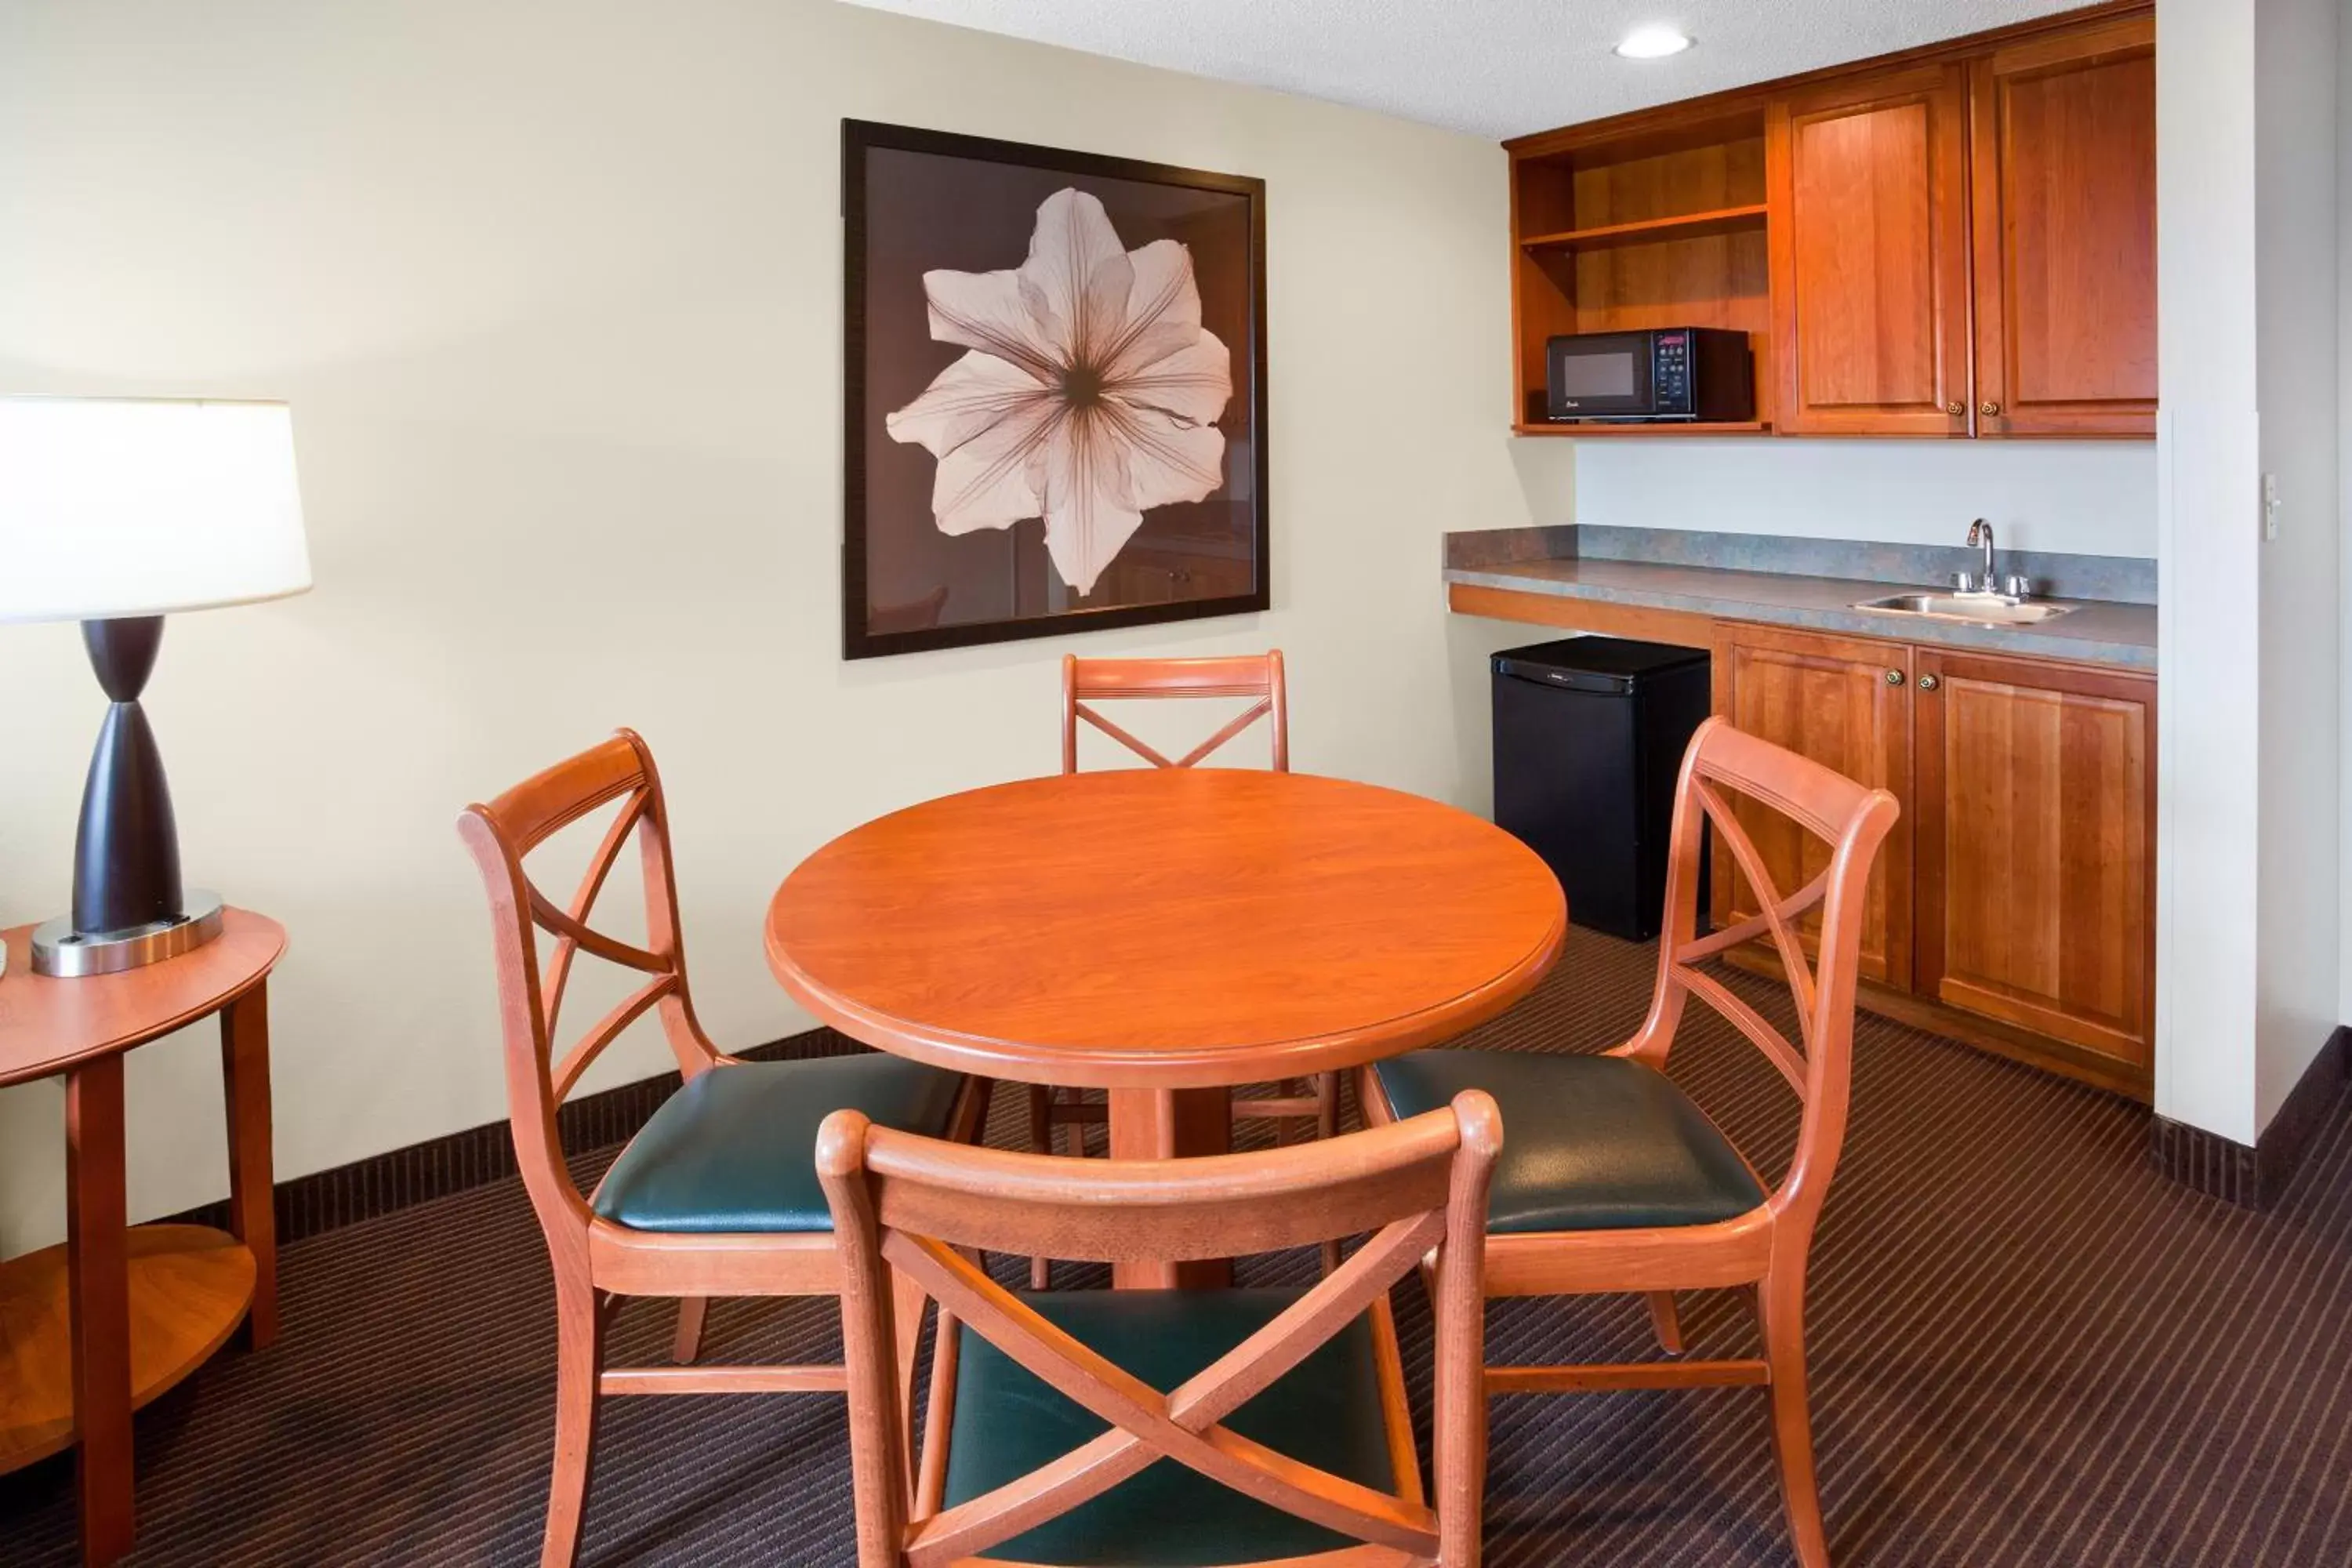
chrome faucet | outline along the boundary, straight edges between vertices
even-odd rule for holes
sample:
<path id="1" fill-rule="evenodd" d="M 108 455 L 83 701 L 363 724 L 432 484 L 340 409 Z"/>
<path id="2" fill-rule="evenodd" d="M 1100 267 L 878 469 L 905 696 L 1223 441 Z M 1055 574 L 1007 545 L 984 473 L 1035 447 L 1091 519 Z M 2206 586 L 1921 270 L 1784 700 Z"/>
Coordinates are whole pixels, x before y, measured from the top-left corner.
<path id="1" fill-rule="evenodd" d="M 1974 584 L 1973 592 L 1993 594 L 2000 590 L 1995 567 L 1995 542 L 1993 526 L 1986 519 L 1979 518 L 1972 521 L 1967 536 L 1967 544 L 1971 547 L 1980 547 L 1982 552 L 1982 572 Z M 1964 584 L 1962 591 L 1969 591 Z"/>

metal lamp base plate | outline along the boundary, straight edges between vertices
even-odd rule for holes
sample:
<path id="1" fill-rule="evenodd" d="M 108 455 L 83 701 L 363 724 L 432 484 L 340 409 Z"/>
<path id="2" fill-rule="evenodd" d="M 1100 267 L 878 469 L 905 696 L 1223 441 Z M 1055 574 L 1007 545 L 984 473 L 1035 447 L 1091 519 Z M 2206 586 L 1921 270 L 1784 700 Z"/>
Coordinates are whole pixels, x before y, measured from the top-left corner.
<path id="1" fill-rule="evenodd" d="M 186 912 L 179 920 L 104 933 L 77 933 L 69 917 L 58 917 L 37 927 L 31 940 L 32 970 L 35 973 L 59 978 L 77 978 L 121 972 L 157 963 L 200 947 L 222 933 L 224 904 L 218 894 L 201 889 L 186 889 L 182 902 Z"/>

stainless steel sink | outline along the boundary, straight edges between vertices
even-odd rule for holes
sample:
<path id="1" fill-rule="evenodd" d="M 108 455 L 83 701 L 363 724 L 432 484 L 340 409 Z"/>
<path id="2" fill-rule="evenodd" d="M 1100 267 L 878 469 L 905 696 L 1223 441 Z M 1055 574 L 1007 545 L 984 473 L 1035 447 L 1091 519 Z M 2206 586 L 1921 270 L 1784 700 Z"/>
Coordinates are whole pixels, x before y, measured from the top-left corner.
<path id="1" fill-rule="evenodd" d="M 1895 595 L 1855 603 L 1850 607 L 1869 612 L 1995 626 L 2028 626 L 2044 623 L 2069 613 L 2073 606 L 2042 602 L 2031 602 L 2002 595 L 1919 592 Z"/>

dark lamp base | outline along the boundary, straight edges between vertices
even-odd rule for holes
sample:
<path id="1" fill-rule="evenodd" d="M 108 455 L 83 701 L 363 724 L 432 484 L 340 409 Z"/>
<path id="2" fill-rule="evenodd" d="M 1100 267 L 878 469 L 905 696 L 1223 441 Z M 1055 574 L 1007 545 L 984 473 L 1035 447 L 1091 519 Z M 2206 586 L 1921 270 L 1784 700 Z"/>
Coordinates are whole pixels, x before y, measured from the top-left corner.
<path id="1" fill-rule="evenodd" d="M 204 945 L 222 930 L 222 905 L 218 896 L 183 889 L 174 817 L 159 750 L 138 700 L 158 655 L 163 621 L 152 616 L 84 621 L 81 631 L 94 671 L 110 701 L 86 782 L 76 843 L 71 911 L 36 929 L 31 945 L 33 972 L 57 977 L 81 977 L 134 969 Z"/>

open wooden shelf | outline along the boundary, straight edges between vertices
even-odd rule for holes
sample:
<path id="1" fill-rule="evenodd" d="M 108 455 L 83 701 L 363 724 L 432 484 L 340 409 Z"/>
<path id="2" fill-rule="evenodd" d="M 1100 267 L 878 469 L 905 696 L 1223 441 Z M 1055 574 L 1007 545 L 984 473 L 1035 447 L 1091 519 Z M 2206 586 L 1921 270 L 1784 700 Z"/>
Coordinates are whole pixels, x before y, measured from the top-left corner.
<path id="1" fill-rule="evenodd" d="M 131 1226 L 126 1235 L 132 1407 L 141 1408 L 186 1377 L 229 1338 L 251 1304 L 257 1279 L 252 1252 L 223 1231 L 182 1224 Z M 75 1435 L 66 1247 L 60 1244 L 0 1264 L 0 1475 L 70 1447 Z"/>
<path id="2" fill-rule="evenodd" d="M 1768 209 L 1765 204 L 1758 203 L 1712 210 L 1525 237 L 1520 243 L 1526 249 L 1596 249 L 1666 240 L 1701 237 L 1763 226 Z"/>
<path id="3" fill-rule="evenodd" d="M 1686 123 L 1665 124 L 1650 115 L 1630 135 L 1601 132 L 1538 152 L 1513 148 L 1514 313 L 1520 434 L 1567 437 L 1763 436 L 1774 423 L 1764 108 L 1759 100 Z M 1749 421 L 1700 424 L 1556 425 L 1546 421 L 1547 342 L 1552 336 L 1675 328 L 1728 329 L 1748 334 L 1754 357 L 1757 397 Z"/>
<path id="4" fill-rule="evenodd" d="M 1737 422 L 1686 422 L 1626 423 L 1518 422 L 1512 426 L 1518 435 L 1576 437 L 1620 436 L 1710 436 L 1769 435 L 1772 426 L 1766 420 Z"/>

